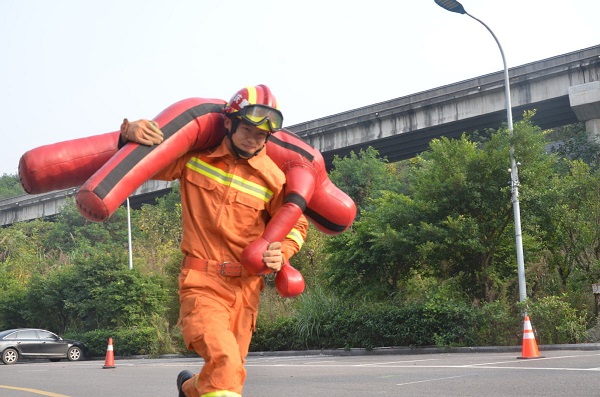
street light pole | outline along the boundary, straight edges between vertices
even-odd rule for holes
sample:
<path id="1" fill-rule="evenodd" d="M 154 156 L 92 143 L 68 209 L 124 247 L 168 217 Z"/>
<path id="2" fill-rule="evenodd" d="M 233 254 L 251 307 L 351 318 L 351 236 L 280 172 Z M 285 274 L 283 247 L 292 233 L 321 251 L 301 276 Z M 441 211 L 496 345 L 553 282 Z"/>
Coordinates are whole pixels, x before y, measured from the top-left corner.
<path id="1" fill-rule="evenodd" d="M 511 198 L 513 206 L 517 261 L 518 280 L 520 303 L 526 299 L 526 289 L 522 237 L 520 215 L 520 209 L 518 188 L 519 184 L 517 163 L 514 156 L 514 145 L 512 141 L 513 135 L 513 124 L 509 77 L 507 65 L 503 49 L 499 41 L 493 31 L 482 21 L 466 12 L 462 4 L 455 0 L 434 0 L 439 6 L 449 11 L 467 15 L 481 24 L 490 32 L 496 42 L 502 57 L 504 73 L 505 97 L 505 103 L 507 114 L 507 124 L 511 140 L 510 145 L 510 160 L 511 166 L 510 170 L 511 178 Z"/>
<path id="2" fill-rule="evenodd" d="M 130 207 L 129 196 L 126 201 L 127 207 L 127 214 L 128 236 L 128 249 L 129 269 L 131 270 L 133 269 L 132 252 L 132 245 L 131 226 L 131 222 Z"/>

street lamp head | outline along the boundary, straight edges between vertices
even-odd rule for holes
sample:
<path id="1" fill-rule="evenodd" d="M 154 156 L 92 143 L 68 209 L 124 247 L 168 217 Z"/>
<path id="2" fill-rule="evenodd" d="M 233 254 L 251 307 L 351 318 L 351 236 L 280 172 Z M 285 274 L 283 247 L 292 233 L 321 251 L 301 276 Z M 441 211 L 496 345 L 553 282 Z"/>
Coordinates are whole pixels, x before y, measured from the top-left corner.
<path id="1" fill-rule="evenodd" d="M 441 7 L 449 11 L 458 13 L 463 14 L 467 13 L 462 5 L 462 4 L 455 0 L 434 0 L 436 4 L 437 4 Z"/>

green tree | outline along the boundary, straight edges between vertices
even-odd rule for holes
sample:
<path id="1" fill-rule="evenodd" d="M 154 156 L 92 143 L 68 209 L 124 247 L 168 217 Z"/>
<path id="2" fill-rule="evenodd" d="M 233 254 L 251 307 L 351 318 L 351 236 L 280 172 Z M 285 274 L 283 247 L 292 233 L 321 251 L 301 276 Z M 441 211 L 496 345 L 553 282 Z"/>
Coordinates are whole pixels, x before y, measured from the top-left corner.
<path id="1" fill-rule="evenodd" d="M 114 251 L 127 252 L 128 242 L 128 231 L 126 217 L 126 209 L 121 207 L 107 220 L 101 223 L 92 222 L 82 217 L 77 208 L 74 199 L 69 199 L 56 218 L 47 243 L 50 248 L 55 251 L 71 253 L 86 247 L 95 247 L 110 252 Z"/>
<path id="2" fill-rule="evenodd" d="M 26 285 L 32 274 L 42 272 L 45 266 L 46 256 L 43 235 L 47 235 L 47 229 L 45 224 L 40 221 L 34 221 L 30 223 L 20 223 L 6 228 L 0 229 L 0 271 L 5 277 L 0 278 L 0 287 L 8 280 L 12 280 L 21 285 Z"/>
<path id="3" fill-rule="evenodd" d="M 28 288 L 32 275 L 45 273 L 48 266 L 48 260 L 45 248 L 45 237 L 48 230 L 47 223 L 39 220 L 30 222 L 20 223 L 0 229 L 0 329 L 19 327 L 27 324 L 25 308 Z"/>
<path id="4" fill-rule="evenodd" d="M 509 148 L 511 144 L 515 146 L 515 158 L 523 164 L 520 168 L 520 192 L 521 208 L 527 209 L 533 196 L 544 189 L 556 163 L 556 157 L 548 154 L 545 149 L 546 143 L 544 131 L 530 123 L 534 112 L 525 112 L 523 120 L 515 124 L 513 135 L 503 128 L 492 134 L 489 141 L 477 146 L 464 136 L 458 140 L 439 139 L 432 142 L 430 150 L 416 159 L 412 187 L 415 201 L 425 203 L 428 221 L 422 227 L 429 231 L 428 238 L 419 244 L 419 250 L 431 270 L 440 278 L 458 278 L 465 292 L 473 298 L 489 301 L 496 299 L 500 286 L 515 279 L 516 269 L 515 261 L 513 209 L 510 198 L 509 173 Z M 523 245 L 533 261 L 541 249 L 534 224 L 524 222 L 529 228 L 524 227 Z"/>
<path id="5" fill-rule="evenodd" d="M 127 227 L 124 208 L 118 209 L 110 219 L 102 223 L 89 222 L 80 215 L 74 203 L 70 200 L 53 222 L 35 221 L 16 224 L 0 231 L 0 275 L 6 276 L 0 279 L 0 323 L 13 326 L 37 326 L 63 333 L 67 330 L 85 330 L 149 324 L 151 319 L 164 316 L 166 308 L 163 303 L 168 295 L 163 276 L 142 273 L 139 269 L 130 270 L 127 261 Z M 146 247 L 151 247 L 155 241 L 150 241 Z"/>
<path id="6" fill-rule="evenodd" d="M 397 243 L 403 239 L 395 233 L 396 229 L 389 227 L 390 223 L 404 222 L 406 215 L 390 219 L 385 219 L 391 206 L 386 205 L 388 200 L 403 200 L 408 198 L 398 193 L 402 190 L 401 177 L 403 168 L 395 164 L 388 164 L 386 159 L 380 158 L 376 149 L 370 147 L 356 154 L 352 152 L 345 158 L 336 157 L 333 162 L 334 168 L 329 175 L 331 180 L 354 200 L 357 206 L 358 215 L 351 229 L 340 235 L 328 238 L 325 243 L 324 249 L 328 256 L 324 263 L 320 277 L 326 280 L 327 284 L 343 294 L 365 294 L 371 296 L 384 296 L 393 291 L 398 280 L 406 269 L 404 257 L 394 255 L 401 250 Z M 396 245 L 399 249 L 389 253 L 381 249 L 383 245 L 390 247 Z M 361 216 L 369 214 L 374 211 L 370 219 L 361 222 Z"/>
<path id="7" fill-rule="evenodd" d="M 27 291 L 26 304 L 22 307 L 28 325 L 51 329 L 61 333 L 77 330 L 88 331 L 101 328 L 114 329 L 121 327 L 146 326 L 155 315 L 162 316 L 165 310 L 163 303 L 166 293 L 161 281 L 155 277 L 142 275 L 136 269 L 130 270 L 126 265 L 126 259 L 124 255 L 108 253 L 91 248 L 83 256 L 80 251 L 72 260 L 73 264 L 54 268 L 48 274 L 33 277 Z"/>
<path id="8" fill-rule="evenodd" d="M 583 161 L 595 170 L 600 164 L 600 142 L 592 135 L 586 131 L 584 123 L 577 123 L 555 128 L 549 135 L 549 139 L 553 142 L 549 150 L 561 157 L 572 160 L 578 159 Z"/>
<path id="9" fill-rule="evenodd" d="M 381 296 L 382 290 L 389 294 L 398 289 L 398 282 L 408 276 L 415 269 L 443 280 L 455 279 L 466 294 L 475 300 L 494 300 L 507 282 L 516 279 L 513 218 L 509 181 L 509 147 L 513 144 L 517 149 L 515 157 L 526 166 L 521 166 L 522 198 L 523 206 L 528 206 L 531 196 L 544 189 L 556 163 L 556 157 L 546 153 L 544 132 L 530 123 L 533 113 L 529 112 L 515 127 L 514 135 L 502 128 L 492 133 L 487 141 L 471 142 L 465 134 L 459 139 L 440 138 L 431 142 L 429 150 L 411 161 L 402 175 L 388 173 L 386 177 L 380 175 L 381 181 L 393 177 L 404 180 L 406 195 L 386 191 L 382 188 L 370 191 L 373 197 L 364 199 L 361 217 L 354 225 L 351 231 L 331 240 L 329 244 L 328 274 L 331 284 L 349 293 L 369 293 Z M 523 240 L 533 259 L 543 248 L 532 224 L 529 235 Z M 347 174 L 360 174 L 359 159 L 350 157 L 350 164 L 343 163 Z"/>
<path id="10" fill-rule="evenodd" d="M 40 274 L 34 275 L 29 285 L 28 292 L 25 298 L 25 303 L 21 306 L 28 325 L 52 330 L 63 335 L 70 326 L 77 327 L 77 317 L 75 311 L 75 306 L 78 301 L 78 292 L 71 290 L 76 279 L 74 266 L 64 266 L 59 268 L 56 268 L 44 275 Z"/>
<path id="11" fill-rule="evenodd" d="M 0 200 L 26 194 L 26 193 L 22 187 L 19 179 L 17 175 L 3 174 L 0 178 Z"/>
<path id="12" fill-rule="evenodd" d="M 150 319 L 155 315 L 163 316 L 165 310 L 163 303 L 167 293 L 159 278 L 151 276 L 145 276 L 135 269 L 130 270 L 126 264 L 126 255 L 117 253 L 109 252 L 93 248 L 84 253 L 80 251 L 73 259 L 73 269 L 61 269 L 65 274 L 58 274 L 56 279 L 63 280 L 61 284 L 41 291 L 47 291 L 50 298 L 55 294 L 60 296 L 56 301 L 55 310 L 59 310 L 62 304 L 68 312 L 70 324 L 85 331 L 101 328 L 112 328 L 148 325 Z"/>
<path id="13" fill-rule="evenodd" d="M 380 197 L 371 201 L 371 211 L 364 211 L 361 219 L 355 222 L 351 230 L 328 241 L 327 250 L 330 254 L 327 261 L 326 277 L 330 286 L 345 296 L 362 296 L 379 299 L 388 297 L 396 292 L 400 281 L 405 279 L 420 263 L 414 244 L 420 233 L 421 210 L 412 199 L 402 194 L 384 191 Z"/>
<path id="14" fill-rule="evenodd" d="M 361 149 L 357 155 L 353 152 L 343 159 L 338 156 L 334 157 L 333 164 L 334 168 L 329 175 L 333 183 L 352 198 L 355 202 L 359 211 L 367 206 L 369 199 L 377 197 L 385 190 L 396 191 L 400 191 L 400 185 L 399 180 L 396 174 L 396 165 L 388 164 L 386 159 L 380 158 L 377 150 L 371 147 L 365 150 Z"/>
<path id="15" fill-rule="evenodd" d="M 568 173 L 564 175 L 555 174 L 549 182 L 550 186 L 539 198 L 540 204 L 544 209 L 540 216 L 539 228 L 543 233 L 548 253 L 546 259 L 550 271 L 558 275 L 561 284 L 559 289 L 553 292 L 565 292 L 569 281 L 574 276 L 586 285 L 577 287 L 589 288 L 589 284 L 598 282 L 600 276 L 600 210 L 600 170 L 592 171 L 589 166 L 581 160 L 571 161 L 565 161 Z"/>
<path id="16" fill-rule="evenodd" d="M 155 205 L 143 205 L 141 209 L 132 213 L 132 235 L 134 263 L 146 266 L 145 270 L 152 273 L 165 273 L 174 278 L 178 272 L 181 259 L 180 246 L 182 237 L 181 206 L 179 186 L 175 185 L 170 193 L 156 200 Z M 173 262 L 175 266 L 164 266 Z"/>
<path id="17" fill-rule="evenodd" d="M 134 267 L 145 274 L 153 275 L 159 279 L 168 293 L 163 303 L 166 310 L 166 319 L 168 323 L 173 325 L 177 323 L 179 316 L 178 277 L 183 256 L 180 250 L 180 246 L 182 235 L 181 212 L 181 198 L 178 184 L 174 184 L 172 191 L 166 195 L 157 199 L 155 205 L 143 205 L 141 209 L 132 213 L 132 252 Z"/>
<path id="18" fill-rule="evenodd" d="M 26 314 L 22 309 L 26 307 L 27 289 L 25 286 L 15 283 L 13 283 L 10 287 L 0 290 L 0 330 L 9 329 L 21 327 L 27 324 Z"/>

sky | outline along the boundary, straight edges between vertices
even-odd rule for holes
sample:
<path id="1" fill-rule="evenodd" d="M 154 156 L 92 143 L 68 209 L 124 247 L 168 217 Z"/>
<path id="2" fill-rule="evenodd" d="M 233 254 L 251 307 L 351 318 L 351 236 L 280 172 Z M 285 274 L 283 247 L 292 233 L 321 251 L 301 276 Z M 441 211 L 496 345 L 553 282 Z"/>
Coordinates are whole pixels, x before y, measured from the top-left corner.
<path id="1" fill-rule="evenodd" d="M 189 97 L 229 99 L 237 90 L 249 85 L 266 84 L 271 88 L 284 115 L 285 127 L 500 71 L 503 67 L 501 54 L 491 34 L 481 24 L 465 15 L 448 12 L 431 0 L 305 0 L 301 2 L 281 0 L 0 0 L 0 133 L 4 140 L 0 147 L 0 174 L 17 174 L 19 158 L 27 151 L 40 146 L 118 130 L 122 119 L 153 118 L 171 104 Z M 546 0 L 460 0 L 466 11 L 489 26 L 500 41 L 510 68 L 600 44 L 600 2 L 589 0 L 550 2 Z"/>

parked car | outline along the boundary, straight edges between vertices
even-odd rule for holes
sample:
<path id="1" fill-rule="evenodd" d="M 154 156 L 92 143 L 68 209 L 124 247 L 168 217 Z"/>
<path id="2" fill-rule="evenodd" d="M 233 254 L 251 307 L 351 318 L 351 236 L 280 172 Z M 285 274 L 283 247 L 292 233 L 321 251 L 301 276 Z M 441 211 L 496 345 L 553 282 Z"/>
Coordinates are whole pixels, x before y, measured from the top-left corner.
<path id="1" fill-rule="evenodd" d="M 71 361 L 77 361 L 83 359 L 85 355 L 85 347 L 84 343 L 77 341 L 64 339 L 49 331 L 41 329 L 28 329 L 13 329 L 0 332 L 0 350 L 3 363 L 8 365 L 16 363 L 21 358 L 47 358 L 51 361 L 59 361 L 66 358 Z"/>

